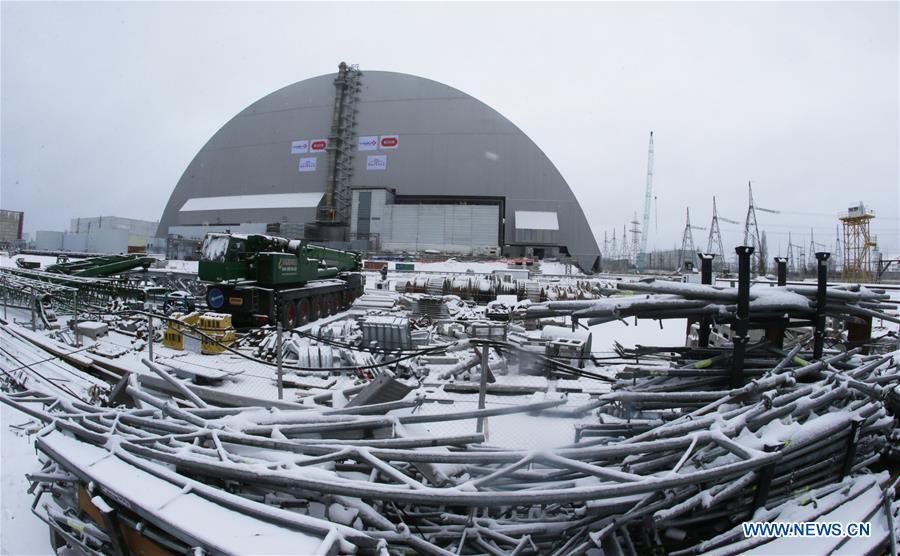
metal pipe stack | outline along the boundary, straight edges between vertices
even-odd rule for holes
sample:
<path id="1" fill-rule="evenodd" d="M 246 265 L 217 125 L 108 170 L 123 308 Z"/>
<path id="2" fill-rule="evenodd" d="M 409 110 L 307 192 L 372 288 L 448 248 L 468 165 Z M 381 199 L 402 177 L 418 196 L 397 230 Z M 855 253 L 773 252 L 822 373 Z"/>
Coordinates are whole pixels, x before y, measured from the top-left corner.
<path id="1" fill-rule="evenodd" d="M 885 477 L 865 474 L 894 448 L 896 422 L 886 401 L 900 376 L 894 357 L 860 356 L 858 350 L 831 356 L 812 364 L 796 363 L 797 348 L 741 387 L 729 389 L 668 388 L 683 378 L 657 376 L 632 379 L 629 386 L 603 395 L 577 413 L 590 418 L 576 441 L 552 450 L 528 451 L 500 449 L 485 443 L 484 434 L 444 435 L 422 434 L 421 424 L 475 421 L 501 414 L 553 415 L 566 400 L 551 393 L 524 405 L 435 413 L 411 411 L 396 403 L 334 408 L 313 404 L 302 410 L 206 407 L 179 396 L 163 398 L 134 383 L 127 388 L 138 407 L 98 407 L 47 392 L 25 390 L 0 397 L 2 401 L 49 425 L 39 434 L 35 446 L 49 458 L 45 471 L 32 477 L 39 500 L 52 491 L 76 501 L 78 489 L 87 489 L 124 522 L 140 522 L 143 534 L 161 544 L 206 551 L 230 551 L 227 542 L 193 535 L 169 522 L 164 508 L 155 510 L 140 490 L 128 489 L 129 476 L 96 474 L 86 461 L 137 470 L 187 490 L 201 502 L 239 513 L 241 520 L 305 534 L 342 552 L 412 551 L 430 554 L 583 554 L 593 549 L 632 554 L 662 551 L 690 554 L 715 548 L 735 552 L 746 544 L 730 529 L 758 511 L 777 517 L 800 492 L 814 493 L 833 506 L 886 482 Z M 74 540 L 99 551 L 112 552 L 115 540 L 98 526 L 72 529 L 59 519 L 68 508 L 38 504 L 41 517 Z M 886 548 L 887 533 L 872 538 Z"/>

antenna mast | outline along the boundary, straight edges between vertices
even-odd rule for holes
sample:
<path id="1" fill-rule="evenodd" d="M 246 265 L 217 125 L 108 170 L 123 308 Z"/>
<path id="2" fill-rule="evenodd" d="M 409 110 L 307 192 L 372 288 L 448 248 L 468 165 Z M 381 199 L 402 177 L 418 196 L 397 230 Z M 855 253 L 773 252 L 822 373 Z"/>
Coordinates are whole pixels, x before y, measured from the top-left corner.
<path id="1" fill-rule="evenodd" d="M 643 272 L 646 264 L 646 251 L 652 196 L 652 182 L 653 176 L 654 154 L 653 133 L 651 130 L 650 135 L 648 153 L 648 164 L 646 185 L 645 202 L 642 231 L 643 231 L 640 242 L 640 249 L 637 255 L 637 272 Z"/>

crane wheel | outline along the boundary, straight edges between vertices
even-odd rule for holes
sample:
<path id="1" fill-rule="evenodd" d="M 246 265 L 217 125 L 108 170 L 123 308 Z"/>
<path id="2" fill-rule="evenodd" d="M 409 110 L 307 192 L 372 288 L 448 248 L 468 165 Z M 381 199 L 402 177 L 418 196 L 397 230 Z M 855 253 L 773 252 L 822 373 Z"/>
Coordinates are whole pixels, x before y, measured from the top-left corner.
<path id="1" fill-rule="evenodd" d="M 296 308 L 294 303 L 288 303 L 283 309 L 282 324 L 283 328 L 287 330 L 293 329 L 297 324 L 297 319 L 296 321 L 297 313 Z"/>
<path id="2" fill-rule="evenodd" d="M 297 303 L 297 319 L 298 325 L 307 324 L 310 320 L 311 312 L 310 303 L 308 299 L 300 299 Z"/>

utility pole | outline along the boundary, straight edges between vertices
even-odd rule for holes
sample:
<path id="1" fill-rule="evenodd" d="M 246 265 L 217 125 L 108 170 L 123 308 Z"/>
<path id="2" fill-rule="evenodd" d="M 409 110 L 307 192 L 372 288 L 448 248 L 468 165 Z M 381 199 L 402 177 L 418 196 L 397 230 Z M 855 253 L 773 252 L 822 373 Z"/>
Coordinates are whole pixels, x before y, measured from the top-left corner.
<path id="1" fill-rule="evenodd" d="M 153 318 L 152 313 L 148 312 L 147 317 L 147 333 L 148 351 L 149 359 L 152 363 L 154 361 L 153 350 L 153 339 L 154 335 Z"/>

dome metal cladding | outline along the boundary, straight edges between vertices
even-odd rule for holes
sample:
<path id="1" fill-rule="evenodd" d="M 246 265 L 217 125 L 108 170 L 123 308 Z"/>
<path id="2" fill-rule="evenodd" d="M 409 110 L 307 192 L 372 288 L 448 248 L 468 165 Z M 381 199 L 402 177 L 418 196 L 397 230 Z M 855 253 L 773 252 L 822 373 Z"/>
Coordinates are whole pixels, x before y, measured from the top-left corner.
<path id="1" fill-rule="evenodd" d="M 365 70 L 361 75 L 352 124 L 353 144 L 342 147 L 352 150 L 348 174 L 352 187 L 392 188 L 398 196 L 488 197 L 503 198 L 505 245 L 525 245 L 532 240 L 565 248 L 585 271 L 599 265 L 599 249 L 581 207 L 563 177 L 539 147 L 508 119 L 473 97 L 441 83 L 408 74 Z M 170 226 L 208 223 L 271 222 L 311 222 L 316 220 L 316 207 L 329 179 L 327 150 L 338 147 L 331 135 L 335 102 L 335 73 L 299 81 L 265 96 L 236 115 L 213 135 L 189 164 L 170 197 L 160 221 L 158 236 L 166 237 Z"/>

